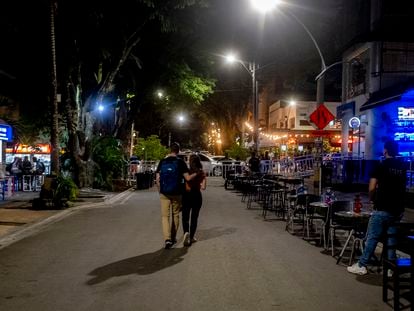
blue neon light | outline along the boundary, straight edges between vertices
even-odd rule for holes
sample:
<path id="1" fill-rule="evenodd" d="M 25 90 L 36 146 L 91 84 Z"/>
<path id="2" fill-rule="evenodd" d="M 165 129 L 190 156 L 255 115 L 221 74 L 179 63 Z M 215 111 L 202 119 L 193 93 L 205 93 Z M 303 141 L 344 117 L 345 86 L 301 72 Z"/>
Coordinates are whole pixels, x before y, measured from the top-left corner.
<path id="1" fill-rule="evenodd" d="M 8 125 L 0 124 L 0 140 L 8 141 L 12 141 L 12 128 Z"/>

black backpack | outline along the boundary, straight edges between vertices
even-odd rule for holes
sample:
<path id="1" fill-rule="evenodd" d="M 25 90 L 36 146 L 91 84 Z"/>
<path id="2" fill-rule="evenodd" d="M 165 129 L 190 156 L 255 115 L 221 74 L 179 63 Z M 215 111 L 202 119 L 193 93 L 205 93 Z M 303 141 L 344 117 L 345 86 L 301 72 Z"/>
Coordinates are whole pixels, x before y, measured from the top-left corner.
<path id="1" fill-rule="evenodd" d="M 165 159 L 161 161 L 160 170 L 160 193 L 173 195 L 182 193 L 182 174 L 180 174 L 179 167 L 178 159 L 171 160 L 169 159 Z"/>

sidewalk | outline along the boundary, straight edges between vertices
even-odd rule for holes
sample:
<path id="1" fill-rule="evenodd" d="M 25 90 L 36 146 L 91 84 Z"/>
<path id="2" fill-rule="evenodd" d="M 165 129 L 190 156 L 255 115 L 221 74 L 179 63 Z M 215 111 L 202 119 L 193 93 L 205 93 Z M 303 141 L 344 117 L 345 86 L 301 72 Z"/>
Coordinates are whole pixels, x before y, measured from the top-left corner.
<path id="1" fill-rule="evenodd" d="M 14 192 L 11 197 L 6 197 L 5 200 L 0 201 L 0 239 L 8 235 L 39 222 L 54 215 L 61 213 L 68 209 L 44 210 L 32 210 L 32 200 L 39 197 L 40 192 L 26 191 Z M 101 203 L 117 194 L 118 193 L 105 192 L 94 189 L 81 189 L 77 201 L 71 203 L 71 208 L 86 205 Z"/>

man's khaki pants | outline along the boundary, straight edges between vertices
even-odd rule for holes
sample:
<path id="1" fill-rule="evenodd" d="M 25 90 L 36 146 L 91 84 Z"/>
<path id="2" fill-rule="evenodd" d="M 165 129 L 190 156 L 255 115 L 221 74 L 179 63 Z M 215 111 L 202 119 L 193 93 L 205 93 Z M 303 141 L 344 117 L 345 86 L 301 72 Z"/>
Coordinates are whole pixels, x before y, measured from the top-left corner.
<path id="1" fill-rule="evenodd" d="M 179 227 L 179 214 L 181 210 L 181 206 L 182 196 L 180 195 L 165 195 L 160 193 L 162 224 L 164 240 L 175 240 Z M 172 214 L 172 220 L 170 224 L 170 222 L 171 212 Z"/>

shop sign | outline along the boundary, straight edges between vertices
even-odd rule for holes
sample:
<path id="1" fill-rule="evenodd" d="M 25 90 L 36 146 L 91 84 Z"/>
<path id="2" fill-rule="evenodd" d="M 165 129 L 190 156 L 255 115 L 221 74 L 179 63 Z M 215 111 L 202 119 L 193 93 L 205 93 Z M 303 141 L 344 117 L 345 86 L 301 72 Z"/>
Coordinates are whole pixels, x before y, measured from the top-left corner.
<path id="1" fill-rule="evenodd" d="M 12 141 L 12 128 L 8 125 L 0 124 L 0 140 L 8 141 Z"/>
<path id="2" fill-rule="evenodd" d="M 29 153 L 38 154 L 50 154 L 51 150 L 50 145 L 48 144 L 39 144 L 35 146 L 24 145 L 22 144 L 18 144 L 13 148 L 6 148 L 6 153 L 19 154 L 31 154 Z"/>

